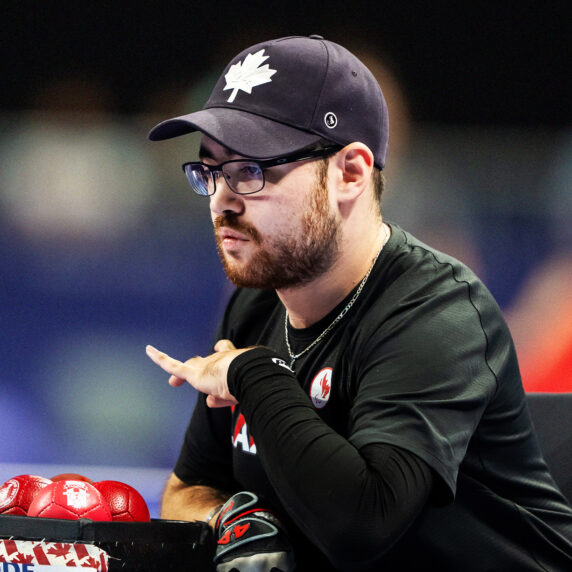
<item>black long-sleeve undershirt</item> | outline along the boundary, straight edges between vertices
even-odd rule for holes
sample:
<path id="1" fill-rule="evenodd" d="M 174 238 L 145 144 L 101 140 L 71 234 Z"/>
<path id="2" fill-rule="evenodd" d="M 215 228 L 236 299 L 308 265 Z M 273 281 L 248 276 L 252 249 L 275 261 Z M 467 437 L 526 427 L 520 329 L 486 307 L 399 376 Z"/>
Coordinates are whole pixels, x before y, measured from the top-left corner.
<path id="1" fill-rule="evenodd" d="M 308 398 L 290 371 L 272 361 L 278 355 L 266 348 L 256 348 L 239 356 L 232 362 L 228 375 L 229 389 L 237 399 L 256 443 L 259 458 L 272 485 L 290 517 L 310 541 L 320 549 L 336 568 L 356 570 L 369 567 L 382 557 L 414 520 L 426 503 L 432 489 L 433 475 L 427 464 L 408 451 L 384 443 L 368 445 L 358 449 L 324 423 L 313 408 Z"/>

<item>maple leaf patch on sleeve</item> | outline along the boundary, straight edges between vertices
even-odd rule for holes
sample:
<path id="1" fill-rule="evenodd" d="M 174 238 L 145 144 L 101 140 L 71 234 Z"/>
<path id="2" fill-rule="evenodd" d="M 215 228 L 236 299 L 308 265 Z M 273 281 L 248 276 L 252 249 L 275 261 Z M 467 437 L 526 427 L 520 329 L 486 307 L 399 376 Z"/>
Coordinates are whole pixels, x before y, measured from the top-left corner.
<path id="1" fill-rule="evenodd" d="M 264 55 L 264 48 L 254 54 L 248 54 L 243 62 L 239 62 L 231 66 L 225 75 L 226 83 L 224 90 L 233 90 L 227 101 L 233 103 L 239 90 L 245 91 L 250 94 L 253 87 L 271 82 L 271 77 L 275 74 L 277 70 L 270 69 L 268 64 L 262 65 L 269 57 Z"/>

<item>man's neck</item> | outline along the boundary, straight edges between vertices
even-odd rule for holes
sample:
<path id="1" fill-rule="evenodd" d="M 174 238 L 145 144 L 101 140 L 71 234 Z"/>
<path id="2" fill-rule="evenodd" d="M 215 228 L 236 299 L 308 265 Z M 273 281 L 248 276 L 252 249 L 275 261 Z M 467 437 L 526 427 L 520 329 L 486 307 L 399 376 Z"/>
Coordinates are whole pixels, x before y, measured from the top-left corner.
<path id="1" fill-rule="evenodd" d="M 389 228 L 384 224 L 379 227 L 379 232 L 373 234 L 371 240 L 363 240 L 360 247 L 344 248 L 330 270 L 307 284 L 300 286 L 277 291 L 278 296 L 286 308 L 291 325 L 296 328 L 306 328 L 319 321 L 331 311 L 359 284 L 373 264 L 377 255 L 389 236 Z"/>

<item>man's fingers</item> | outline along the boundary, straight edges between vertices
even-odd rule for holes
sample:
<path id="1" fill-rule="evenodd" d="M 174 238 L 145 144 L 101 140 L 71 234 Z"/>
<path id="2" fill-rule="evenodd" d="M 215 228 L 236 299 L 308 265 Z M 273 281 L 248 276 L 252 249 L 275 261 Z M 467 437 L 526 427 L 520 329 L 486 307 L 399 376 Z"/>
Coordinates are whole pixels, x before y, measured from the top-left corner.
<path id="1" fill-rule="evenodd" d="M 178 387 L 188 382 L 196 389 L 208 393 L 209 387 L 202 387 L 205 385 L 201 380 L 199 373 L 195 367 L 190 363 L 202 362 L 204 358 L 192 358 L 186 362 L 182 362 L 174 358 L 150 345 L 146 346 L 146 352 L 149 358 L 167 373 L 171 374 L 168 383 L 174 387 Z"/>
<path id="2" fill-rule="evenodd" d="M 158 350 L 149 344 L 146 348 L 146 353 L 151 360 L 165 371 L 173 376 L 183 380 L 183 383 L 185 379 L 184 372 L 185 374 L 186 365 L 182 362 L 171 357 L 165 353 Z"/>
<path id="3" fill-rule="evenodd" d="M 210 396 L 208 403 L 210 407 L 224 407 L 236 404 L 236 400 L 229 392 L 226 378 L 230 362 L 239 354 L 248 350 L 237 350 L 229 340 L 221 340 L 217 345 L 217 352 L 205 358 L 195 357 L 183 362 L 173 358 L 150 345 L 146 346 L 146 352 L 149 358 L 166 372 L 170 374 L 169 385 L 176 387 L 181 386 L 187 382 L 195 389 Z"/>
<path id="4" fill-rule="evenodd" d="M 186 383 L 186 380 L 177 376 L 173 375 L 171 375 L 168 381 L 169 385 L 173 387 L 178 387 Z"/>
<path id="5" fill-rule="evenodd" d="M 227 407 L 232 406 L 237 404 L 237 400 L 233 398 L 227 399 L 220 398 L 213 395 L 207 395 L 206 402 L 207 406 L 211 408 L 216 408 Z"/>
<path id="6" fill-rule="evenodd" d="M 223 340 L 220 340 L 215 344 L 214 349 L 216 352 L 227 351 L 236 349 L 234 345 L 230 340 L 226 339 L 221 339 Z"/>

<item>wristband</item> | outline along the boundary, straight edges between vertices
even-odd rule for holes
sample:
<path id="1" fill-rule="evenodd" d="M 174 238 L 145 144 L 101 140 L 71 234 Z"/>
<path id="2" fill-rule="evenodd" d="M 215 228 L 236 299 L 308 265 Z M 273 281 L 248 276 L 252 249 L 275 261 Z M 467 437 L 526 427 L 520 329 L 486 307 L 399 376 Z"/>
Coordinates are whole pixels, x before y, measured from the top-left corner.
<path id="1" fill-rule="evenodd" d="M 219 510 L 223 507 L 223 504 L 221 504 L 217 506 L 210 511 L 204 521 L 205 522 L 208 524 Z"/>

